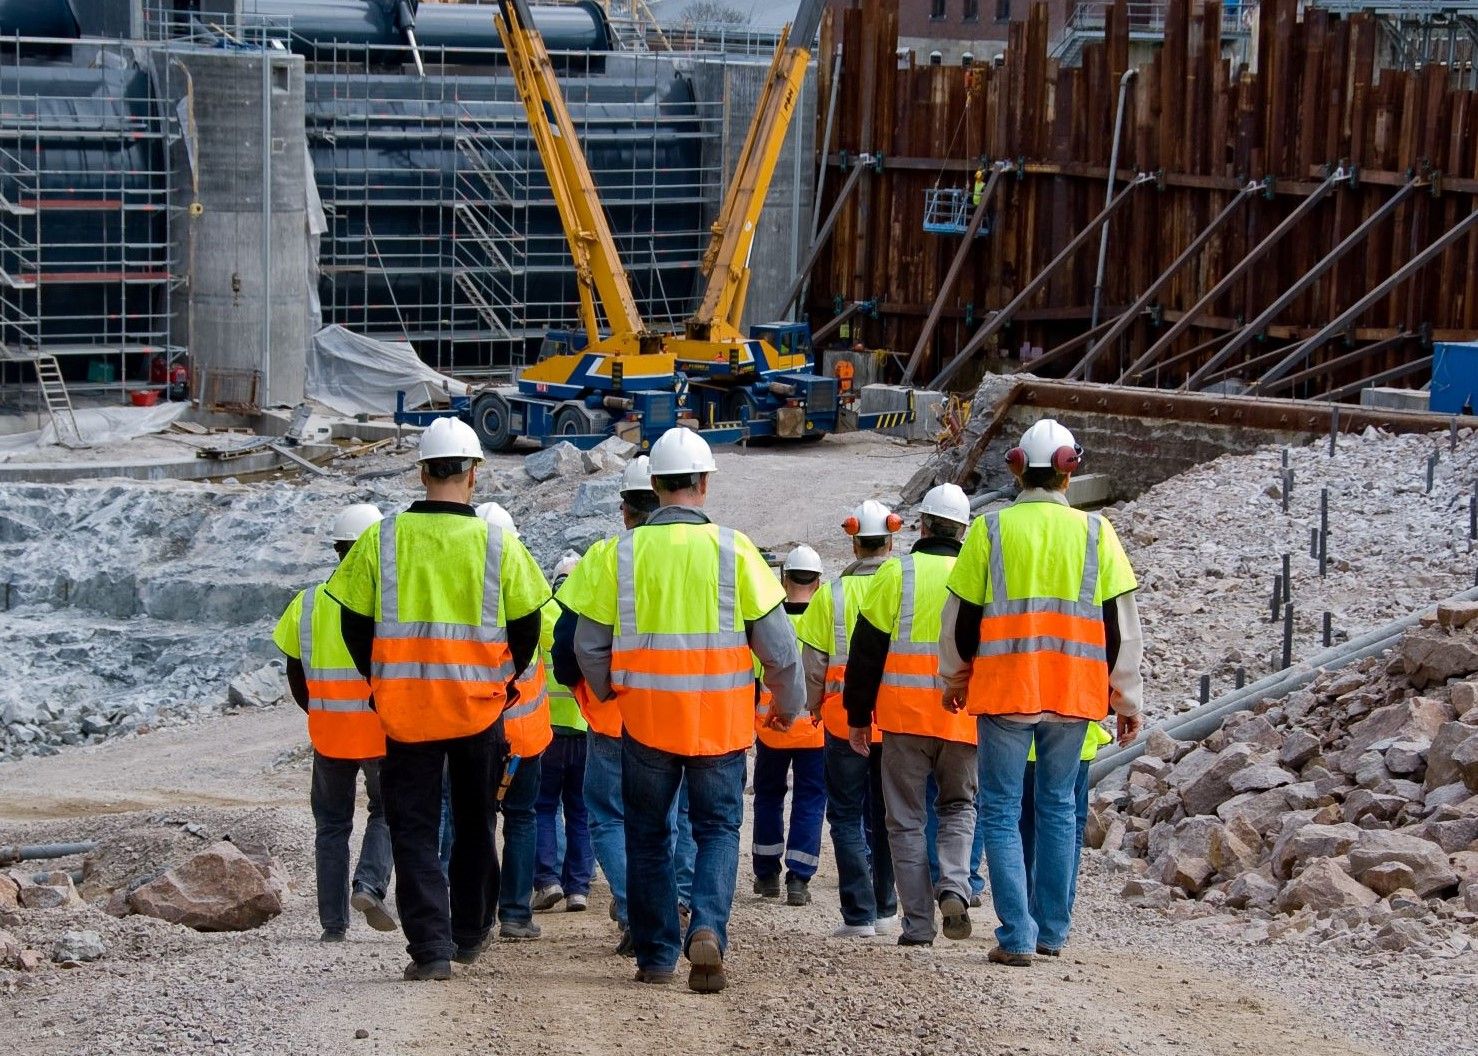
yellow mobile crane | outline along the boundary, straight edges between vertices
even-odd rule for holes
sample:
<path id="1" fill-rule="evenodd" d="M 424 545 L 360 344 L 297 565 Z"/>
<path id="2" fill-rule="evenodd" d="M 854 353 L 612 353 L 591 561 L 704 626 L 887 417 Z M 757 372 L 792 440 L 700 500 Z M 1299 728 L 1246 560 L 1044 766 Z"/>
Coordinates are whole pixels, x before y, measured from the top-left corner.
<path id="1" fill-rule="evenodd" d="M 841 408 L 836 381 L 815 370 L 809 327 L 804 323 L 771 323 L 740 331 L 755 231 L 791 116 L 797 103 L 825 0 L 803 0 L 795 21 L 780 36 L 759 103 L 700 267 L 708 285 L 682 334 L 655 333 L 644 324 L 549 57 L 525 0 L 502 0 L 495 19 L 559 213 L 576 272 L 581 330 L 550 332 L 537 363 L 523 371 L 515 389 L 486 390 L 455 411 L 467 417 L 489 449 L 507 449 L 518 436 L 591 444 L 614 432 L 644 446 L 676 423 L 701 428 L 713 441 L 728 442 L 760 436 L 818 437 L 838 428 Z M 858 417 L 857 428 L 887 427 L 913 420 L 911 411 Z"/>

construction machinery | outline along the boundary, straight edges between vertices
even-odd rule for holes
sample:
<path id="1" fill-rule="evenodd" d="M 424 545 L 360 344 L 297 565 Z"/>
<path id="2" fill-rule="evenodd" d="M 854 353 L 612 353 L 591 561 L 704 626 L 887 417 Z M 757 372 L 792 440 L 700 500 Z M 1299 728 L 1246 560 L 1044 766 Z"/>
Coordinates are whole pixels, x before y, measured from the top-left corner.
<path id="1" fill-rule="evenodd" d="M 548 54 L 525 0 L 501 0 L 496 22 L 563 226 L 577 277 L 579 328 L 548 332 L 536 363 L 522 371 L 515 386 L 484 389 L 458 401 L 446 412 L 397 412 L 397 421 L 421 424 L 436 413 L 455 413 L 469 420 L 488 449 L 505 451 L 520 437 L 590 446 L 612 433 L 645 447 L 677 424 L 700 429 L 711 442 L 733 442 L 761 437 L 818 438 L 847 424 L 862 429 L 895 426 L 912 421 L 912 411 L 848 416 L 855 393 L 840 393 L 836 379 L 821 375 L 806 322 L 775 322 L 739 329 L 750 277 L 749 260 L 760 215 L 806 70 L 825 0 L 804 0 L 794 22 L 780 35 L 761 95 L 699 269 L 707 282 L 696 309 L 680 333 L 653 332 L 643 320 Z"/>

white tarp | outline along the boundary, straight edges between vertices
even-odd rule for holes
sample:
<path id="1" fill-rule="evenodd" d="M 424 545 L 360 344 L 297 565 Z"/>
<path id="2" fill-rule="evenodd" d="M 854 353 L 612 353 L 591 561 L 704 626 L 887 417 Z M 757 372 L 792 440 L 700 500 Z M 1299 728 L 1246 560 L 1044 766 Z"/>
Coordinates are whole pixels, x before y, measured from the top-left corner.
<path id="1" fill-rule="evenodd" d="M 467 395 L 467 385 L 441 374 L 422 362 L 409 344 L 382 341 L 351 332 L 340 325 L 329 325 L 315 333 L 309 350 L 305 396 L 344 414 L 389 414 L 395 411 L 397 390 L 405 390 L 407 409 L 448 402 L 448 395 Z"/>
<path id="2" fill-rule="evenodd" d="M 94 447 L 125 442 L 145 435 L 163 432 L 190 407 L 187 402 L 175 402 L 146 407 L 123 406 L 95 408 L 77 408 L 74 413 L 79 432 L 84 442 Z M 0 435 L 0 455 L 18 454 L 58 443 L 54 422 L 48 418 L 40 430 Z"/>

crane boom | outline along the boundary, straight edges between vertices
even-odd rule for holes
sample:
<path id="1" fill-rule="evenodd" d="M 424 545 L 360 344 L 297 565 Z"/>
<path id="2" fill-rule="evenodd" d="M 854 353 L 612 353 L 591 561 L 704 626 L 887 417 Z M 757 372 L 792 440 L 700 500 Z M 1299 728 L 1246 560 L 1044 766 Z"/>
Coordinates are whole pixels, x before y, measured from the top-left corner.
<path id="1" fill-rule="evenodd" d="M 556 203 L 576 271 L 582 325 L 592 348 L 604 348 L 617 356 L 633 352 L 652 343 L 623 266 L 600 198 L 559 87 L 550 57 L 525 0 L 500 0 L 500 13 L 494 18 Z M 596 303 L 604 314 L 609 337 L 602 340 Z"/>
<path id="2" fill-rule="evenodd" d="M 711 229 L 712 235 L 700 268 L 709 280 L 697 309 L 685 325 L 688 338 L 698 340 L 737 338 L 749 283 L 749 260 L 758 223 L 787 130 L 801 92 L 813 40 L 824 10 L 826 0 L 802 0 L 794 22 L 781 33 L 764 87 L 721 210 Z"/>

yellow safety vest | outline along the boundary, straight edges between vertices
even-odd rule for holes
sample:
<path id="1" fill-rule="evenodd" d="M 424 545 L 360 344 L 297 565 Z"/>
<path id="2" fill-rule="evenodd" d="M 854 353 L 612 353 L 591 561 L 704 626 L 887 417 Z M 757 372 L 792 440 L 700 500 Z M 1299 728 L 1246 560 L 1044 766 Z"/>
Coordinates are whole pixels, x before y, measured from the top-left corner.
<path id="1" fill-rule="evenodd" d="M 372 709 L 370 685 L 356 669 L 340 631 L 340 607 L 322 584 L 297 594 L 277 624 L 273 639 L 285 654 L 302 662 L 309 692 L 307 715 L 309 736 L 316 752 L 337 759 L 374 759 L 385 755 L 385 735 L 379 718 Z"/>

